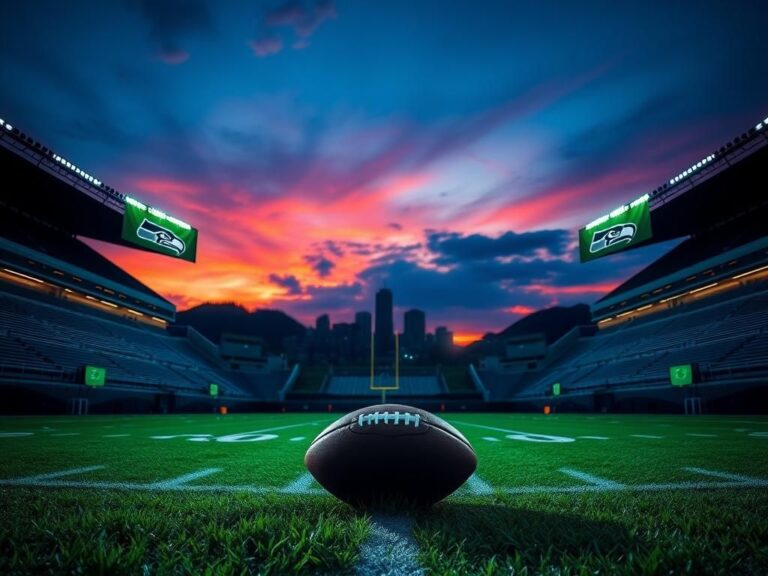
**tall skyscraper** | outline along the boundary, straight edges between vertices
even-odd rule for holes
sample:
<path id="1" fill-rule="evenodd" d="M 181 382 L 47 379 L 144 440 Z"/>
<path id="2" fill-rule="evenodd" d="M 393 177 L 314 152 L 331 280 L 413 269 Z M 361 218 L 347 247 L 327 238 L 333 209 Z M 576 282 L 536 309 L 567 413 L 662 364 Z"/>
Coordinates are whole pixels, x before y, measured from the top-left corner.
<path id="1" fill-rule="evenodd" d="M 328 314 L 324 314 L 317 317 L 316 320 L 316 334 L 319 339 L 326 339 L 330 336 L 331 330 L 330 319 Z"/>
<path id="2" fill-rule="evenodd" d="M 403 346 L 413 352 L 418 352 L 423 350 L 425 341 L 426 325 L 425 312 L 417 309 L 412 309 L 405 312 L 404 317 L 404 321 Z"/>
<path id="3" fill-rule="evenodd" d="M 365 355 L 366 360 L 370 353 L 372 326 L 372 317 L 370 312 L 364 311 L 355 313 L 354 346 L 355 353 L 359 356 Z"/>
<path id="4" fill-rule="evenodd" d="M 452 351 L 453 347 L 453 333 L 446 328 L 446 327 L 436 327 L 435 336 L 436 345 L 439 352 L 444 353 L 448 353 Z"/>
<path id="5" fill-rule="evenodd" d="M 378 291 L 376 295 L 375 336 L 375 350 L 377 354 L 390 354 L 394 355 L 393 303 L 393 298 L 391 290 L 384 288 Z"/>

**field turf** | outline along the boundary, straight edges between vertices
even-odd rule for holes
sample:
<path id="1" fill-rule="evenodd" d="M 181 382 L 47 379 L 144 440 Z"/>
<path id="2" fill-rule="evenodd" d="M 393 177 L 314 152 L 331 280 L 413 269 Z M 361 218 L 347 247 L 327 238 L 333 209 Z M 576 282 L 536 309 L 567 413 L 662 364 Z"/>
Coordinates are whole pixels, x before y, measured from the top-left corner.
<path id="1" fill-rule="evenodd" d="M 0 419 L 0 574 L 301 574 L 370 573 L 366 556 L 384 518 L 398 517 L 415 549 L 413 564 L 424 574 L 768 574 L 768 417 L 579 415 L 454 414 L 445 416 L 465 434 L 478 452 L 478 472 L 453 496 L 429 510 L 357 511 L 325 494 L 304 470 L 303 455 L 314 436 L 339 414 L 18 417 Z"/>

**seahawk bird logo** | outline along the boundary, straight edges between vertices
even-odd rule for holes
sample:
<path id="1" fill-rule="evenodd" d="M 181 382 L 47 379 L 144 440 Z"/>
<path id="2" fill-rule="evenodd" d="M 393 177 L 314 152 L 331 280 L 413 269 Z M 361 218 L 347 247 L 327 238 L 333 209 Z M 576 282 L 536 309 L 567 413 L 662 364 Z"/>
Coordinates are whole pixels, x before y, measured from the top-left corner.
<path id="1" fill-rule="evenodd" d="M 185 250 L 185 244 L 182 239 L 177 236 L 171 231 L 153 222 L 151 222 L 145 218 L 139 227 L 136 232 L 137 236 L 143 239 L 168 249 L 177 255 L 181 255 Z"/>
<path id="2" fill-rule="evenodd" d="M 637 229 L 636 225 L 632 223 L 622 223 L 603 230 L 594 231 L 590 247 L 590 253 L 596 253 L 616 244 L 623 242 L 630 243 L 635 236 Z"/>

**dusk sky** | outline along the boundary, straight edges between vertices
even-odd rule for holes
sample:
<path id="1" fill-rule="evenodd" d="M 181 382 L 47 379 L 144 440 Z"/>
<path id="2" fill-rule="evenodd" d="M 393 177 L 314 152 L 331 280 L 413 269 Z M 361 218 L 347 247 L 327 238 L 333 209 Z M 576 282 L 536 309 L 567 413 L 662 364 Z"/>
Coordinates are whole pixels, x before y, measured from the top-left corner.
<path id="1" fill-rule="evenodd" d="M 764 2 L 554 2 L 344 1 L 246 2 L 118 0 L 101 2 L 2 2 L 0 116 L 113 187 L 191 223 L 200 231 L 197 264 L 92 241 L 91 245 L 182 309 L 207 301 L 235 301 L 249 308 L 280 308 L 308 325 L 326 311 L 334 322 L 351 321 L 356 310 L 372 310 L 374 292 L 385 285 L 394 291 L 399 329 L 402 311 L 413 306 L 427 311 L 428 328 L 448 324 L 463 342 L 501 329 L 531 311 L 557 304 L 592 303 L 670 247 L 649 247 L 582 265 L 578 263 L 576 229 L 605 212 L 650 191 L 768 114 L 768 10 Z"/>

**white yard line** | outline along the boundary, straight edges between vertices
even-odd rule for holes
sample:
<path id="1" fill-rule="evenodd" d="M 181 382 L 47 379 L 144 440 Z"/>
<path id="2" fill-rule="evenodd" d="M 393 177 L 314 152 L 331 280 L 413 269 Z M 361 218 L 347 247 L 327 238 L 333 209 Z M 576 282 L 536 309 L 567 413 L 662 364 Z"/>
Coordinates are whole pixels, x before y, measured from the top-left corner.
<path id="1" fill-rule="evenodd" d="M 583 439 L 603 440 L 607 440 L 611 439 L 609 437 L 599 436 L 579 436 L 576 438 Z"/>
<path id="2" fill-rule="evenodd" d="M 199 471 L 187 474 L 171 479 L 157 482 L 150 484 L 150 488 L 165 489 L 169 489 L 181 486 L 195 480 L 215 474 L 221 471 L 221 468 L 208 468 Z"/>
<path id="3" fill-rule="evenodd" d="M 412 535 L 412 520 L 405 516 L 388 516 L 377 514 L 371 519 L 371 530 L 368 538 L 360 549 L 359 561 L 354 572 L 360 576 L 424 576 L 424 570 L 418 565 L 418 547 Z"/>
<path id="4" fill-rule="evenodd" d="M 124 434 L 110 434 L 104 435 L 101 437 L 108 438 L 128 437 L 131 435 L 127 433 L 122 433 Z"/>
<path id="5" fill-rule="evenodd" d="M 494 493 L 494 489 L 488 483 L 483 480 L 476 474 L 472 474 L 466 483 L 468 491 L 473 495 L 490 495 Z"/>
<path id="6" fill-rule="evenodd" d="M 741 475 L 718 471 L 709 470 L 696 467 L 685 467 L 684 470 L 697 474 L 738 482 L 750 482 L 761 481 L 760 479 Z"/>
<path id="7" fill-rule="evenodd" d="M 663 439 L 663 436 L 654 435 L 638 434 L 633 434 L 632 437 L 646 439 Z"/>
<path id="8" fill-rule="evenodd" d="M 295 437 L 290 439 L 289 441 L 294 442 L 296 442 L 304 440 L 306 438 L 303 436 L 298 436 L 300 437 Z"/>
<path id="9" fill-rule="evenodd" d="M 575 439 L 568 437 L 550 435 L 512 430 L 489 426 L 454 420 L 453 423 L 471 427 L 506 433 L 506 434 L 518 437 L 510 439 L 527 439 L 536 442 L 571 442 Z"/>
<path id="10" fill-rule="evenodd" d="M 717 437 L 717 435 L 716 434 L 696 433 L 686 433 L 687 436 L 694 437 Z"/>
<path id="11" fill-rule="evenodd" d="M 20 481 L 39 482 L 41 481 L 59 478 L 66 476 L 81 474 L 105 468 L 103 465 L 96 465 L 92 466 L 69 469 L 46 474 L 35 475 L 28 477 L 19 479 Z"/>
<path id="12" fill-rule="evenodd" d="M 292 494 L 321 494 L 325 491 L 311 488 L 314 479 L 310 473 L 306 472 L 297 479 L 281 489 L 279 491 L 283 493 Z"/>
<path id="13" fill-rule="evenodd" d="M 571 469 L 563 468 L 558 471 L 571 477 L 582 481 L 588 484 L 606 489 L 607 490 L 613 490 L 622 489 L 625 485 L 614 481 L 606 479 L 584 472 Z"/>
<path id="14" fill-rule="evenodd" d="M 51 436 L 56 437 L 61 437 L 76 436 L 81 435 L 81 433 L 73 432 L 71 433 L 61 433 L 51 434 Z"/>

